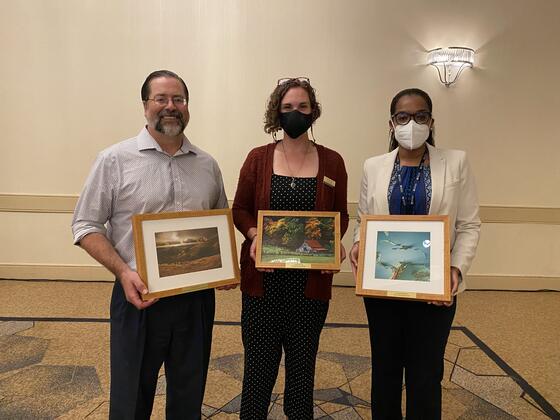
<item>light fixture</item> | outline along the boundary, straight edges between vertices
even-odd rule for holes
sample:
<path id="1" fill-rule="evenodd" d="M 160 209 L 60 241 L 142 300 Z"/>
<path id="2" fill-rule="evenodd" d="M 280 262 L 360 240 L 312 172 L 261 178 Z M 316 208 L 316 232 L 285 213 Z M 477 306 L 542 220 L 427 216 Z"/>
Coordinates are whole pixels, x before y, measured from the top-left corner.
<path id="1" fill-rule="evenodd" d="M 446 48 L 439 48 L 428 51 L 428 64 L 433 65 L 437 69 L 440 81 L 448 87 L 456 81 L 465 67 L 473 67 L 474 59 L 474 50 L 466 47 L 448 47 Z"/>

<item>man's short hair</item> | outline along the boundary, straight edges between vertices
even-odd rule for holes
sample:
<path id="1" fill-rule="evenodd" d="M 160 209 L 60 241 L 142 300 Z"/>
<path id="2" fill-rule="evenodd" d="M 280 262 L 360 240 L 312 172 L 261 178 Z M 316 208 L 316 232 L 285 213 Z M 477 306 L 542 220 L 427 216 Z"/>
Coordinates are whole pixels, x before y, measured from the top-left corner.
<path id="1" fill-rule="evenodd" d="M 171 71 L 167 70 L 158 70 L 149 74 L 143 84 L 141 88 L 141 97 L 142 101 L 148 100 L 150 93 L 150 83 L 153 79 L 162 77 L 169 78 L 173 78 L 181 82 L 185 92 L 185 97 L 189 102 L 189 92 L 185 82 L 184 82 L 182 78 L 175 73 Z"/>

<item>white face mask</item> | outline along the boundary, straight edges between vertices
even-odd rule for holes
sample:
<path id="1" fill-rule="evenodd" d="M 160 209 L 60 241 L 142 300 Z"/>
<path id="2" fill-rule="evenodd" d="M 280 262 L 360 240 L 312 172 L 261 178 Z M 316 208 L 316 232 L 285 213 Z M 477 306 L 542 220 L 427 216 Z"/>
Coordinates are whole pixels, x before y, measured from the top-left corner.
<path id="1" fill-rule="evenodd" d="M 418 124 L 412 119 L 405 125 L 397 125 L 394 129 L 395 138 L 400 145 L 409 150 L 413 150 L 422 146 L 428 138 L 430 133 L 430 127 L 426 124 Z"/>

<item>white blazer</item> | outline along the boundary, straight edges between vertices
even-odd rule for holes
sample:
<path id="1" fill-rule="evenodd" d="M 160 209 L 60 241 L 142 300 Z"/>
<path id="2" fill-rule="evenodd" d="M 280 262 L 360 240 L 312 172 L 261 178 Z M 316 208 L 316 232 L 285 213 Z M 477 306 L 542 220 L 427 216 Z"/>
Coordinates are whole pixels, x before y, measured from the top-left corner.
<path id="1" fill-rule="evenodd" d="M 428 145 L 432 185 L 432 193 L 429 214 L 448 215 L 450 230 L 451 266 L 457 267 L 461 272 L 463 279 L 459 285 L 459 292 L 464 291 L 466 287 L 465 276 L 474 258 L 479 239 L 481 222 L 479 216 L 479 207 L 475 182 L 464 151 L 439 149 Z M 358 208 L 358 219 L 354 234 L 354 243 L 360 240 L 360 223 L 362 215 L 389 215 L 389 205 L 387 195 L 392 172 L 398 149 L 391 152 L 367 159 L 364 164 Z"/>

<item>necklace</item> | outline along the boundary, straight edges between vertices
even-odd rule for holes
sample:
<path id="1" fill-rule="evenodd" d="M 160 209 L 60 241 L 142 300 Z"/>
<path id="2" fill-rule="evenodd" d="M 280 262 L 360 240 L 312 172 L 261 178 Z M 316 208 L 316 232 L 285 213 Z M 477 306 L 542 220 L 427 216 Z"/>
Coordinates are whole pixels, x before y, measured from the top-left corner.
<path id="1" fill-rule="evenodd" d="M 284 142 L 282 139 L 281 147 L 282 145 L 282 149 L 291 179 L 290 187 L 295 190 L 296 188 L 296 184 L 295 179 L 300 172 L 303 167 L 304 163 L 305 163 L 309 148 L 309 139 L 307 145 L 307 146 L 305 150 L 304 158 L 297 172 L 295 173 L 292 171 L 288 161 L 286 152 L 284 146 Z"/>
<path id="2" fill-rule="evenodd" d="M 403 207 L 405 210 L 405 214 L 413 214 L 415 198 L 415 194 L 419 179 L 423 172 L 425 159 L 427 154 L 427 148 L 423 154 L 421 160 L 417 169 L 417 173 L 414 182 L 413 187 L 410 193 L 410 198 L 408 202 L 405 197 L 406 195 L 403 187 L 401 175 L 401 170 L 400 159 L 398 155 L 397 156 L 396 162 L 398 166 L 397 169 L 397 174 Z"/>

